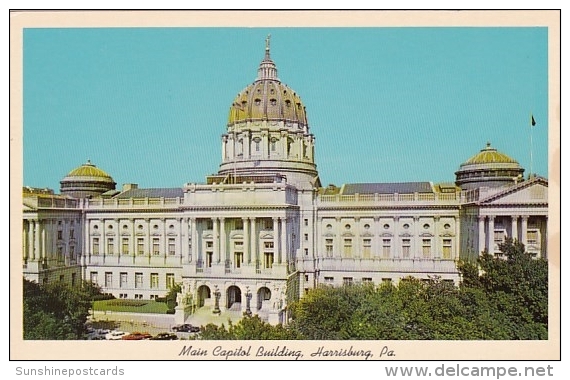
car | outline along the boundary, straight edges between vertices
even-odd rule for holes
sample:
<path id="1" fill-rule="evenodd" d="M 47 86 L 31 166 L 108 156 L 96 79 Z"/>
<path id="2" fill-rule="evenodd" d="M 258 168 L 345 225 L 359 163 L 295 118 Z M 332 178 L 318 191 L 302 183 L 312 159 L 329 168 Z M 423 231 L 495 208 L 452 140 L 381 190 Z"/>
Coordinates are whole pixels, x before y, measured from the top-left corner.
<path id="1" fill-rule="evenodd" d="M 149 339 L 153 336 L 152 335 L 148 333 L 134 332 L 130 333 L 130 334 L 122 336 L 121 340 L 140 340 Z"/>
<path id="2" fill-rule="evenodd" d="M 121 339 L 124 340 L 143 340 L 152 338 L 152 335 L 148 333 L 134 332 L 133 333 L 126 335 L 122 336 Z"/>
<path id="3" fill-rule="evenodd" d="M 129 334 L 126 332 L 115 330 L 112 331 L 105 335 L 105 339 L 108 340 L 121 340 L 123 336 L 125 336 Z"/>
<path id="4" fill-rule="evenodd" d="M 183 324 L 181 325 L 176 325 L 172 327 L 172 331 L 179 332 L 190 332 L 195 333 L 200 332 L 200 327 L 191 325 L 192 324 Z"/>
<path id="5" fill-rule="evenodd" d="M 165 332 L 161 333 L 160 333 L 149 339 L 152 340 L 178 340 L 178 336 L 176 334 Z"/>
<path id="6" fill-rule="evenodd" d="M 89 329 L 88 332 L 87 339 L 90 340 L 105 340 L 108 333 L 110 333 L 110 330 L 106 329 Z"/>

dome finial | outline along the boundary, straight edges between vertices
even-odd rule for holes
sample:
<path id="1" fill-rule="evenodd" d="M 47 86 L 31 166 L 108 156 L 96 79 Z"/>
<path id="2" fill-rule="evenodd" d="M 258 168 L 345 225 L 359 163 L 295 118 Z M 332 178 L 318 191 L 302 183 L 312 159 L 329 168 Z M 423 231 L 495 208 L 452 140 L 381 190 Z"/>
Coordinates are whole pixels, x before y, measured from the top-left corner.
<path id="1" fill-rule="evenodd" d="M 265 53 L 265 57 L 266 59 L 270 59 L 270 39 L 271 35 L 269 33 L 265 41 L 266 42 Z"/>

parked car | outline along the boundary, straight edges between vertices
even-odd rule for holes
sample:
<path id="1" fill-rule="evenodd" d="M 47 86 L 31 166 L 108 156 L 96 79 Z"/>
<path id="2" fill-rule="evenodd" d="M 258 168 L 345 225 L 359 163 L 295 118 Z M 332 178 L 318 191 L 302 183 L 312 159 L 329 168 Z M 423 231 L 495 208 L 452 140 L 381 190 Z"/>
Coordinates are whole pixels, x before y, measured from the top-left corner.
<path id="1" fill-rule="evenodd" d="M 178 336 L 176 334 L 165 332 L 161 333 L 160 333 L 149 339 L 152 340 L 178 340 Z"/>
<path id="2" fill-rule="evenodd" d="M 105 340 L 108 333 L 110 333 L 110 330 L 106 329 L 92 329 L 92 328 L 88 330 L 87 340 Z"/>
<path id="3" fill-rule="evenodd" d="M 129 334 L 126 332 L 115 330 L 114 330 L 105 335 L 105 339 L 108 340 L 121 340 L 123 336 L 125 336 Z"/>
<path id="4" fill-rule="evenodd" d="M 148 333 L 134 332 L 133 333 L 126 335 L 122 336 L 121 339 L 124 340 L 143 340 L 152 338 L 152 335 Z"/>
<path id="5" fill-rule="evenodd" d="M 193 333 L 200 332 L 200 327 L 191 325 L 192 324 L 182 324 L 180 325 L 176 325 L 172 327 L 172 331 L 179 332 L 191 332 Z"/>

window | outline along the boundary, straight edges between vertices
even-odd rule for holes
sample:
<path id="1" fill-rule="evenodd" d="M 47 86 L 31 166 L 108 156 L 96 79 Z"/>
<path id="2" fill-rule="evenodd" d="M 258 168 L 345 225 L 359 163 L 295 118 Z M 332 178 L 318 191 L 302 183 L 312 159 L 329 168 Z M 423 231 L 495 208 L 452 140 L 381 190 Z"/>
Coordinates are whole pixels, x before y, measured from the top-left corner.
<path id="1" fill-rule="evenodd" d="M 334 281 L 334 277 L 326 277 L 325 275 L 324 279 L 325 283 L 333 283 Z"/>
<path id="2" fill-rule="evenodd" d="M 159 278 L 158 273 L 151 273 L 150 278 L 150 287 L 153 288 L 158 288 L 159 284 Z"/>
<path id="3" fill-rule="evenodd" d="M 305 256 L 308 256 L 308 248 L 304 248 L 304 252 Z"/>
<path id="4" fill-rule="evenodd" d="M 167 289 L 171 289 L 175 284 L 175 278 L 173 273 L 167 273 L 166 276 L 166 287 Z"/>
<path id="5" fill-rule="evenodd" d="M 211 252 L 206 252 L 206 267 L 211 268 L 212 266 L 213 257 L 213 253 Z"/>
<path id="6" fill-rule="evenodd" d="M 206 227 L 207 230 L 212 230 L 213 228 L 213 221 L 211 220 L 207 220 Z"/>
<path id="7" fill-rule="evenodd" d="M 242 249 L 243 247 L 243 241 L 235 241 L 234 243 L 234 247 L 237 249 Z"/>
<path id="8" fill-rule="evenodd" d="M 153 238 L 152 243 L 152 251 L 153 255 L 158 255 L 160 254 L 159 239 L 160 238 Z"/>
<path id="9" fill-rule="evenodd" d="M 213 241 L 207 241 L 206 244 L 206 248 L 209 249 L 213 248 Z"/>
<path id="10" fill-rule="evenodd" d="M 129 238 L 122 238 L 122 252 L 124 255 L 128 255 L 129 253 Z"/>
<path id="11" fill-rule="evenodd" d="M 99 255 L 99 238 L 93 238 L 92 250 L 92 254 L 95 255 Z"/>
<path id="12" fill-rule="evenodd" d="M 538 243 L 538 231 L 536 230 L 528 230 L 527 233 L 527 245 L 537 245 Z"/>
<path id="13" fill-rule="evenodd" d="M 304 234 L 304 240 L 307 241 L 309 240 L 309 238 L 308 234 Z"/>
<path id="14" fill-rule="evenodd" d="M 112 287 L 112 272 L 105 272 L 105 287 L 110 288 L 108 287 Z"/>
<path id="15" fill-rule="evenodd" d="M 344 246 L 343 244 L 344 250 L 344 256 L 348 258 L 351 258 L 352 256 L 352 239 L 344 239 Z"/>
<path id="16" fill-rule="evenodd" d="M 270 145 L 271 147 L 271 151 L 275 151 L 276 149 L 276 141 L 274 140 L 272 140 Z"/>
<path id="17" fill-rule="evenodd" d="M 264 245 L 265 249 L 272 249 L 274 248 L 274 244 L 271 240 L 271 242 L 264 242 Z"/>
<path id="18" fill-rule="evenodd" d="M 306 274 L 304 276 L 306 282 L 310 281 L 309 280 L 309 276 L 310 275 Z"/>
<path id="19" fill-rule="evenodd" d="M 362 280 L 363 283 L 368 283 L 372 282 L 372 278 L 367 277 L 363 277 Z"/>
<path id="20" fill-rule="evenodd" d="M 383 239 L 383 245 L 382 249 L 383 257 L 386 258 L 390 258 L 391 256 L 391 239 Z"/>
<path id="21" fill-rule="evenodd" d="M 265 260 L 264 259 L 265 268 L 268 269 L 272 268 L 273 263 L 274 261 L 274 257 L 273 253 L 265 252 L 264 256 Z"/>
<path id="22" fill-rule="evenodd" d="M 504 231 L 502 230 L 498 231 L 494 231 L 494 241 L 496 244 L 501 243 L 503 242 L 504 238 Z"/>
<path id="23" fill-rule="evenodd" d="M 451 252 L 452 240 L 450 239 L 443 239 L 443 258 L 446 259 L 450 259 L 451 257 Z"/>
<path id="24" fill-rule="evenodd" d="M 402 242 L 402 254 L 403 258 L 409 258 L 410 256 L 410 248 L 411 240 L 409 239 L 403 239 Z"/>
<path id="25" fill-rule="evenodd" d="M 73 273 L 71 274 L 72 278 L 71 282 L 72 286 L 75 286 L 76 284 L 76 273 Z"/>
<path id="26" fill-rule="evenodd" d="M 255 151 L 258 152 L 260 151 L 260 143 L 259 141 L 255 141 Z"/>
<path id="27" fill-rule="evenodd" d="M 71 260 L 75 260 L 75 247 L 74 245 L 70 245 L 69 248 L 69 256 Z"/>
<path id="28" fill-rule="evenodd" d="M 371 254 L 371 239 L 367 238 L 363 239 L 363 258 L 368 259 L 370 258 Z"/>
<path id="29" fill-rule="evenodd" d="M 235 252 L 234 255 L 234 264 L 235 268 L 241 268 L 241 264 L 243 263 L 243 252 Z"/>
<path id="30" fill-rule="evenodd" d="M 176 251 L 175 246 L 175 238 L 168 238 L 168 254 L 171 255 L 175 255 Z"/>
<path id="31" fill-rule="evenodd" d="M 239 230 L 243 230 L 244 221 L 241 219 L 237 219 L 235 222 L 235 229 Z"/>
<path id="32" fill-rule="evenodd" d="M 94 284 L 98 284 L 98 272 L 91 272 L 90 275 L 90 281 Z"/>
<path id="33" fill-rule="evenodd" d="M 142 288 L 143 286 L 143 273 L 138 272 L 136 273 L 135 274 L 135 288 Z"/>
<path id="34" fill-rule="evenodd" d="M 326 239 L 325 244 L 325 249 L 327 258 L 328 257 L 332 257 L 333 255 L 333 239 Z"/>
<path id="35" fill-rule="evenodd" d="M 57 238 L 58 240 L 62 240 L 63 239 L 62 235 L 63 233 L 61 230 L 57 232 Z"/>
<path id="36" fill-rule="evenodd" d="M 308 226 L 308 219 L 304 219 L 304 226 Z"/>
<path id="37" fill-rule="evenodd" d="M 127 273 L 125 272 L 121 272 L 120 275 L 120 287 L 122 288 L 127 286 L 127 278 L 128 280 Z"/>
<path id="38" fill-rule="evenodd" d="M 265 221 L 265 229 L 268 230 L 273 230 L 273 221 L 268 219 L 266 220 Z"/>
<path id="39" fill-rule="evenodd" d="M 64 281 L 64 275 L 60 275 L 59 277 L 59 281 L 62 282 Z"/>
<path id="40" fill-rule="evenodd" d="M 353 277 L 343 277 L 343 285 L 352 285 L 353 283 Z"/>
<path id="41" fill-rule="evenodd" d="M 392 279 L 390 278 L 382 278 L 382 284 L 390 284 L 392 283 Z"/>
<path id="42" fill-rule="evenodd" d="M 69 233 L 69 237 L 70 239 L 74 239 L 74 229 L 70 229 Z"/>
<path id="43" fill-rule="evenodd" d="M 423 257 L 425 258 L 429 258 L 431 255 L 431 239 L 422 239 L 422 249 Z"/>
<path id="44" fill-rule="evenodd" d="M 137 254 L 139 255 L 143 255 L 144 253 L 144 238 L 137 238 Z"/>
<path id="45" fill-rule="evenodd" d="M 107 254 L 109 255 L 113 255 L 114 253 L 114 239 L 112 238 L 108 238 L 107 241 Z"/>

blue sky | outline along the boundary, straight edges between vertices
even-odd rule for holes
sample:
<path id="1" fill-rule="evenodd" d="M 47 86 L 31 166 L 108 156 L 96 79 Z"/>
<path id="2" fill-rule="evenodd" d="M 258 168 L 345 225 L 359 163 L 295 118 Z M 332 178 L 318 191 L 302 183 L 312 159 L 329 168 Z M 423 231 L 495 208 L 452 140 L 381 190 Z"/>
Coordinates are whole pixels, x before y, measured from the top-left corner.
<path id="1" fill-rule="evenodd" d="M 323 185 L 331 183 L 428 181 L 452 182 L 459 165 L 485 147 L 486 142 L 519 161 L 527 175 L 530 169 L 530 112 L 538 122 L 533 131 L 533 172 L 548 176 L 548 117 L 547 28 L 424 28 L 61 28 L 24 30 L 24 139 L 23 150 L 24 185 L 59 190 L 59 181 L 73 169 L 89 160 L 110 174 L 118 184 L 138 183 L 140 187 L 178 187 L 187 182 L 204 182 L 205 176 L 217 172 L 221 159 L 221 135 L 225 130 L 229 108 L 236 94 L 255 80 L 257 68 L 264 54 L 266 36 L 271 33 L 271 55 L 277 66 L 280 79 L 300 95 L 307 109 L 310 127 L 316 138 L 316 163 Z"/>

